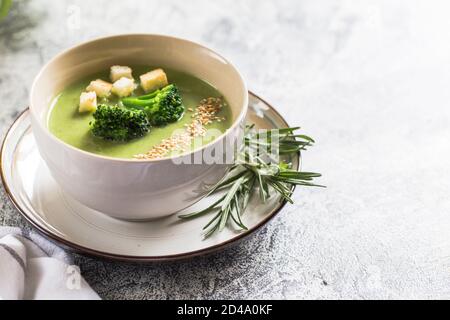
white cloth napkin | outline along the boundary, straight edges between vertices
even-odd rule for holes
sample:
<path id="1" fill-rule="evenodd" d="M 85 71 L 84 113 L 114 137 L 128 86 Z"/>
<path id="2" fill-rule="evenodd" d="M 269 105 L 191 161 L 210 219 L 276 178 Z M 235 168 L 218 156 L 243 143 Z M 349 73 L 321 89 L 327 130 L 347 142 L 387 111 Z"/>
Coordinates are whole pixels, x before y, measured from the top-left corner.
<path id="1" fill-rule="evenodd" d="M 15 299 L 99 299 L 99 296 L 95 293 L 81 276 L 78 267 L 73 265 L 70 257 L 63 250 L 34 232 L 10 227 L 0 227 L 0 299 L 8 300 Z"/>

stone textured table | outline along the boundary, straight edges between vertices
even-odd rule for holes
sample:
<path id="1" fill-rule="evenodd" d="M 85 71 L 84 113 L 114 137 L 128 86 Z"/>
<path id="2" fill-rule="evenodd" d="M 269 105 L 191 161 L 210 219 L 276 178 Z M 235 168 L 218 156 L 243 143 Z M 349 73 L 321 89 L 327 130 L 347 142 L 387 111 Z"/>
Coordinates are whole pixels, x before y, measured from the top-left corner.
<path id="1" fill-rule="evenodd" d="M 76 255 L 76 261 L 86 279 L 103 298 L 165 299 L 170 298 L 358 298 L 450 298 L 450 26 L 448 2 L 403 1 L 189 1 L 189 6 L 181 1 L 72 1 L 14 0 L 15 4 L 10 16 L 0 24 L 0 126 L 3 133 L 26 104 L 31 81 L 43 63 L 61 50 L 84 40 L 103 35 L 128 32 L 162 33 L 188 38 L 214 48 L 236 64 L 248 81 L 250 88 L 274 104 L 292 125 L 303 125 L 305 132 L 317 138 L 317 146 L 305 153 L 304 170 L 323 172 L 322 182 L 328 189 L 296 189 L 296 204 L 288 206 L 265 228 L 251 239 L 221 253 L 182 262 L 147 265 L 136 265 L 101 261 Z M 0 224 L 28 227 L 1 190 Z"/>

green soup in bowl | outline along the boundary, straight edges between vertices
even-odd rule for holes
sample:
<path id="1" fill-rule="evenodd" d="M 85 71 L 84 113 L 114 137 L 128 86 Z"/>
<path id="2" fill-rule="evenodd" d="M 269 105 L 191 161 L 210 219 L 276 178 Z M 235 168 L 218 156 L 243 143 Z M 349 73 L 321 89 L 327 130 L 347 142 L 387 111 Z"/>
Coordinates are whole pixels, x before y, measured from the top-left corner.
<path id="1" fill-rule="evenodd" d="M 109 80 L 109 70 L 90 75 L 70 85 L 57 95 L 51 103 L 51 108 L 48 121 L 48 126 L 51 133 L 68 144 L 85 151 L 105 156 L 121 158 L 132 158 L 139 154 L 144 154 L 191 123 L 197 107 L 202 99 L 210 97 L 222 97 L 221 93 L 208 83 L 192 75 L 167 68 L 164 68 L 170 83 L 178 87 L 185 109 L 185 113 L 178 121 L 162 126 L 152 126 L 149 133 L 142 137 L 123 142 L 109 141 L 94 136 L 91 131 L 91 126 L 93 119 L 92 112 L 78 112 L 79 98 L 91 81 L 95 79 Z M 215 130 L 214 134 L 196 137 L 187 147 L 187 151 L 191 151 L 211 142 L 215 138 L 226 131 L 232 124 L 231 111 L 226 103 L 217 115 L 221 121 L 214 121 L 204 127 L 208 130 Z M 160 66 L 131 66 L 135 78 Z M 98 100 L 109 105 L 116 105 L 120 99 L 112 95 L 106 100 Z M 143 90 L 138 86 L 133 95 L 136 96 L 144 94 Z M 166 154 L 169 156 L 175 152 Z"/>

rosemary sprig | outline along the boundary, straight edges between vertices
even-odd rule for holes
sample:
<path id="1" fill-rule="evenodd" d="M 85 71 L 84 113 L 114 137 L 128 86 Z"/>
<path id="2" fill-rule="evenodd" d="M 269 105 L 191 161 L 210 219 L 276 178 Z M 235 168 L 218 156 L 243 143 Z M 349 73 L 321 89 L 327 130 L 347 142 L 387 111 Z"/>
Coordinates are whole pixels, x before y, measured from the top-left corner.
<path id="1" fill-rule="evenodd" d="M 7 16 L 9 11 L 12 4 L 12 0 L 0 0 L 0 20 L 1 20 Z"/>
<path id="2" fill-rule="evenodd" d="M 239 229 L 248 230 L 242 221 L 241 217 L 245 210 L 251 197 L 257 191 L 261 200 L 265 202 L 275 193 L 280 195 L 280 201 L 294 202 L 291 197 L 295 185 L 324 187 L 313 183 L 312 179 L 322 176 L 318 173 L 303 172 L 292 169 L 292 165 L 279 159 L 280 156 L 298 153 L 313 145 L 315 141 L 308 136 L 294 133 L 300 127 L 286 128 L 263 132 L 254 131 L 254 125 L 246 127 L 243 146 L 235 162 L 224 179 L 212 187 L 205 196 L 209 196 L 219 191 L 226 190 L 225 194 L 212 204 L 203 210 L 178 216 L 182 219 L 192 219 L 210 213 L 215 213 L 213 217 L 203 228 L 205 239 L 216 232 L 220 232 L 228 223 L 233 222 Z"/>

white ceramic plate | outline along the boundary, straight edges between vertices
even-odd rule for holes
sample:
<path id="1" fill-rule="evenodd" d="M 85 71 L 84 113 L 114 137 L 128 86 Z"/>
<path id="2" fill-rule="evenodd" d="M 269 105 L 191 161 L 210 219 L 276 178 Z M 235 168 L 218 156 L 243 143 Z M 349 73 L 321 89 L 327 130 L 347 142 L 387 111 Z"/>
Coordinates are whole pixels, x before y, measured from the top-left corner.
<path id="1" fill-rule="evenodd" d="M 275 197 L 265 204 L 261 204 L 256 197 L 249 204 L 243 216 L 243 222 L 250 229 L 247 231 L 235 230 L 227 228 L 204 241 L 201 231 L 204 225 L 211 219 L 210 215 L 187 221 L 179 219 L 176 214 L 166 218 L 145 222 L 133 222 L 117 220 L 84 206 L 63 193 L 49 173 L 44 162 L 40 158 L 30 126 L 29 113 L 27 109 L 21 114 L 8 131 L 3 144 L 1 155 L 1 170 L 3 182 L 8 195 L 21 214 L 36 228 L 47 237 L 58 242 L 64 247 L 73 249 L 84 254 L 111 259 L 133 261 L 154 261 L 171 260 L 191 257 L 219 250 L 251 234 L 262 226 L 278 213 L 285 204 Z M 255 95 L 250 93 L 248 123 L 254 123 L 257 128 L 279 128 L 288 126 L 286 121 L 267 103 Z M 204 199 L 182 212 L 191 212 L 206 207 L 212 199 Z M 297 156 L 289 160 L 298 168 L 300 158 Z"/>

